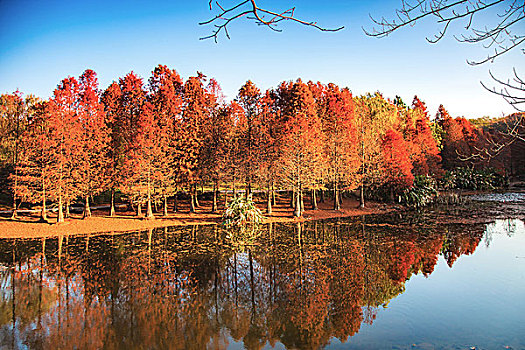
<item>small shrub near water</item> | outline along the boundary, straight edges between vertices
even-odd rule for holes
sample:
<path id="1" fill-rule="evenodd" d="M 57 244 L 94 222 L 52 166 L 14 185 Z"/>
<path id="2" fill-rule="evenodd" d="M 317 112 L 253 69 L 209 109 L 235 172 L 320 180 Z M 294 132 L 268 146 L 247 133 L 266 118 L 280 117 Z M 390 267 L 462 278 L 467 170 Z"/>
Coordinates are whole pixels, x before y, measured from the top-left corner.
<path id="1" fill-rule="evenodd" d="M 480 170 L 468 167 L 463 167 L 447 171 L 440 184 L 443 189 L 456 189 L 479 190 L 491 190 L 508 185 L 508 179 L 494 169 L 490 168 Z"/>
<path id="2" fill-rule="evenodd" d="M 251 194 L 247 198 L 243 195 L 239 195 L 232 200 L 229 204 L 223 215 L 224 223 L 227 227 L 236 226 L 242 226 L 248 224 L 258 224 L 263 221 L 264 217 L 261 211 L 256 207 Z"/>
<path id="3" fill-rule="evenodd" d="M 399 200 L 401 203 L 411 207 L 422 207 L 431 204 L 434 200 L 438 194 L 436 180 L 430 176 L 424 175 L 415 177 L 413 185 L 411 188 L 406 190 L 400 195 Z"/>

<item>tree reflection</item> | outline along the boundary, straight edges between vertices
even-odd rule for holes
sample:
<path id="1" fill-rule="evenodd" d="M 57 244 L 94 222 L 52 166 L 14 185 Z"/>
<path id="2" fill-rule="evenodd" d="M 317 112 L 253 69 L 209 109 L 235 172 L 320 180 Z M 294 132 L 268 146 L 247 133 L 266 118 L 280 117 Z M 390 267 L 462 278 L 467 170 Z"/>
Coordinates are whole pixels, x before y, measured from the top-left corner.
<path id="1" fill-rule="evenodd" d="M 379 308 L 386 307 L 390 300 L 404 291 L 405 283 L 414 274 L 431 275 L 441 253 L 450 267 L 460 255 L 473 253 L 483 236 L 483 226 L 431 227 L 410 224 L 380 225 L 373 219 L 364 218 L 262 226 L 257 239 L 243 244 L 229 240 L 229 235 L 217 226 L 202 226 L 158 229 L 121 235 L 80 236 L 38 240 L 0 240 L 0 283 L 0 346 L 15 349 L 20 343 L 32 348 L 169 348 L 180 349 L 227 348 L 230 341 L 243 342 L 246 349 L 257 349 L 280 342 L 288 348 L 308 349 L 325 347 L 335 337 L 344 343 L 359 331 L 362 323 L 373 324 Z"/>

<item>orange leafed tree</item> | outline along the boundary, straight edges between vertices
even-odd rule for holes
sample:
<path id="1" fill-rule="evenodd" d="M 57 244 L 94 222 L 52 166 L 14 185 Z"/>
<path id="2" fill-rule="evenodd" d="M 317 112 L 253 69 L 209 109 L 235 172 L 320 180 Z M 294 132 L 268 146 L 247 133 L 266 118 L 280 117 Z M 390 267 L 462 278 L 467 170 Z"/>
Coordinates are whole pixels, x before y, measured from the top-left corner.
<path id="1" fill-rule="evenodd" d="M 152 111 L 157 129 L 155 139 L 156 147 L 159 147 L 158 156 L 155 163 L 155 185 L 158 190 L 158 196 L 162 197 L 164 205 L 164 215 L 168 215 L 167 198 L 172 195 L 176 196 L 177 186 L 180 180 L 180 165 L 178 161 L 180 157 L 179 136 L 182 132 L 181 117 L 183 102 L 183 81 L 177 72 L 164 65 L 160 65 L 155 68 L 149 81 L 150 96 L 149 99 L 151 103 Z"/>
<path id="2" fill-rule="evenodd" d="M 63 208 L 65 202 L 66 208 L 66 217 L 68 214 L 70 201 L 76 198 L 79 194 L 78 189 L 79 188 L 75 182 L 76 160 L 78 153 L 79 141 L 81 138 L 81 129 L 78 116 L 79 108 L 79 85 L 77 80 L 71 76 L 61 81 L 61 82 L 55 90 L 49 105 L 50 110 L 49 119 L 50 136 L 55 163 L 51 170 L 51 176 L 53 179 L 53 186 L 50 192 L 51 197 L 58 202 L 58 213 L 57 222 L 64 222 L 64 216 Z"/>
<path id="3" fill-rule="evenodd" d="M 283 83 L 279 86 L 278 93 L 280 98 L 279 102 L 284 123 L 283 128 L 283 143 L 281 160 L 282 172 L 281 178 L 284 184 L 292 188 L 295 195 L 294 216 L 301 216 L 304 209 L 303 196 L 303 190 L 313 188 L 321 176 L 322 172 L 322 133 L 321 122 L 317 114 L 315 101 L 308 85 L 299 80 L 294 83 Z"/>
<path id="4" fill-rule="evenodd" d="M 80 137 L 77 142 L 76 153 L 75 157 L 77 161 L 75 167 L 78 169 L 74 172 L 77 180 L 79 195 L 85 199 L 84 217 L 91 217 L 91 212 L 89 202 L 89 198 L 99 193 L 105 189 L 107 175 L 106 170 L 108 165 L 109 147 L 109 130 L 105 122 L 105 115 L 103 106 L 100 101 L 97 78 L 95 72 L 91 70 L 86 70 L 80 78 L 79 86 L 78 118 L 80 125 Z"/>
<path id="5" fill-rule="evenodd" d="M 385 178 L 385 184 L 389 189 L 391 194 L 391 198 L 393 201 L 394 194 L 398 194 L 402 191 L 411 187 L 413 183 L 414 177 L 412 173 L 412 164 L 409 157 L 409 147 L 408 142 L 404 140 L 402 134 L 394 129 L 390 129 L 386 133 L 382 143 L 382 152 L 384 160 Z"/>

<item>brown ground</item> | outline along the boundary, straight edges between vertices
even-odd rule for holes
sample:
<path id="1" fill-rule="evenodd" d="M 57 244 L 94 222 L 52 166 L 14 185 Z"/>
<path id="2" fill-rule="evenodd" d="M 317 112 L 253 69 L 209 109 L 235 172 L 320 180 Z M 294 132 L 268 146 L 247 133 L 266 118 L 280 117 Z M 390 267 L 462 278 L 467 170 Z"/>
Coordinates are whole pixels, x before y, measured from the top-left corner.
<path id="1" fill-rule="evenodd" d="M 47 214 L 49 223 L 40 223 L 36 214 L 21 216 L 15 221 L 5 217 L 0 218 L 0 238 L 36 238 L 63 235 L 92 234 L 106 232 L 121 232 L 141 230 L 151 228 L 180 225 L 211 224 L 222 222 L 221 215 L 211 213 L 211 203 L 207 201 L 201 201 L 201 206 L 196 213 L 190 214 L 186 203 L 181 203 L 180 210 L 176 213 L 170 212 L 168 217 L 162 217 L 162 212 L 155 214 L 156 220 L 147 220 L 138 218 L 131 212 L 117 211 L 117 216 L 113 217 L 107 216 L 107 210 L 93 210 L 93 217 L 83 220 L 81 214 L 74 214 L 63 223 L 56 225 L 56 214 L 52 213 Z M 328 200 L 324 203 L 319 203 L 319 210 L 309 210 L 309 200 L 305 199 L 305 211 L 302 218 L 293 218 L 293 210 L 288 206 L 289 199 L 283 198 L 278 200 L 277 206 L 274 206 L 272 214 L 266 216 L 265 222 L 289 222 L 352 216 L 356 216 L 365 214 L 382 213 L 392 210 L 394 208 L 375 203 L 367 203 L 367 209 L 358 209 L 358 201 L 351 199 L 344 199 L 343 204 L 340 211 L 333 211 L 333 201 Z M 266 207 L 266 203 L 262 201 L 257 206 L 262 209 Z"/>

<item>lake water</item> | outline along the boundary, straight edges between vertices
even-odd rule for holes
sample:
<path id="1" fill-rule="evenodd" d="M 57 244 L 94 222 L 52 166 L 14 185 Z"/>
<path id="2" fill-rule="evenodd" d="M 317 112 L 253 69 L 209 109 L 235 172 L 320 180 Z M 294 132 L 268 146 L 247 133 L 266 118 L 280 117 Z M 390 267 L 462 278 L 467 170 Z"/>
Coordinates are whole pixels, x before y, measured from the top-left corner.
<path id="1" fill-rule="evenodd" d="M 525 349 L 525 224 L 518 219 L 498 220 L 489 224 L 441 224 L 415 216 L 395 214 L 293 224 L 263 225 L 254 239 L 241 232 L 226 232 L 215 226 L 174 227 L 133 233 L 65 237 L 31 240 L 0 239 L 0 349 L 42 348 L 47 349 L 114 349 L 259 349 L 263 348 L 292 349 Z"/>

